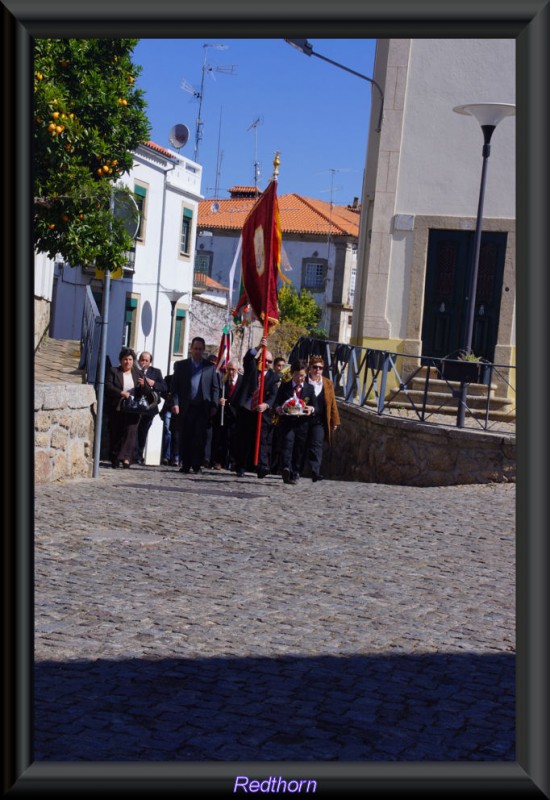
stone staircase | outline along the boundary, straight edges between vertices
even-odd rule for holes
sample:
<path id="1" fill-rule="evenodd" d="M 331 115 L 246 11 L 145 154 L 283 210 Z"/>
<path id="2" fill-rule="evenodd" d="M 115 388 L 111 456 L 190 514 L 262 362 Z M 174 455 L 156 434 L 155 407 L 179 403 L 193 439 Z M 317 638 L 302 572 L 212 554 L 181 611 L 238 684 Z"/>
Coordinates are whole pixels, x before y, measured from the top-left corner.
<path id="1" fill-rule="evenodd" d="M 426 412 L 430 414 L 446 414 L 456 416 L 458 408 L 458 400 L 460 388 L 460 383 L 456 381 L 448 381 L 440 378 L 437 370 L 432 367 L 422 367 L 406 384 L 408 394 L 416 406 L 420 408 L 424 401 L 425 386 L 428 368 L 430 370 L 428 392 L 426 400 Z M 467 390 L 467 404 L 470 414 L 477 418 L 485 418 L 487 407 L 487 399 L 490 398 L 489 419 L 515 422 L 516 416 L 515 400 L 497 394 L 498 386 L 494 382 L 490 385 L 470 383 Z M 400 408 L 410 407 L 404 392 L 400 392 L 391 402 L 391 407 Z M 387 397 L 392 395 L 394 391 L 389 391 Z"/>
<path id="2" fill-rule="evenodd" d="M 78 368 L 80 357 L 80 342 L 76 340 L 54 339 L 45 336 L 35 352 L 34 363 L 34 377 L 35 383 L 45 384 L 54 383 L 84 383 L 84 371 Z"/>

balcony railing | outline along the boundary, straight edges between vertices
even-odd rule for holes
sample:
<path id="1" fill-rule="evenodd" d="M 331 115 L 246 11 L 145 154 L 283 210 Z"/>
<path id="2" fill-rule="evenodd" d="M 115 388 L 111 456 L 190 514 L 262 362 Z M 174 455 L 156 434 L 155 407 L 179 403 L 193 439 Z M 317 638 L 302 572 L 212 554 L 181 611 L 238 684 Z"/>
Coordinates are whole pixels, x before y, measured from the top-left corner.
<path id="1" fill-rule="evenodd" d="M 325 376 L 331 378 L 337 395 L 346 403 L 370 409 L 373 413 L 404 417 L 428 424 L 443 425 L 460 425 L 459 405 L 464 402 L 463 425 L 468 428 L 515 435 L 516 401 L 516 366 L 447 358 L 444 359 L 361 347 L 324 340 L 302 337 L 295 345 L 288 359 L 307 358 L 313 354 L 322 356 L 325 362 Z M 465 402 L 461 391 L 464 384 L 467 388 Z"/>

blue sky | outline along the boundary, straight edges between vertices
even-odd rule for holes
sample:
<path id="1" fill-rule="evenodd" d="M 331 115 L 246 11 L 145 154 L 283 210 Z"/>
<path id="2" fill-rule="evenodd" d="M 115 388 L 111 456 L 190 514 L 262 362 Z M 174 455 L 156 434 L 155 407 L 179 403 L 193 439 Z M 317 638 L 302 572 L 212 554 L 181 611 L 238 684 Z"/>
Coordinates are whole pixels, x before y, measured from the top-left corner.
<path id="1" fill-rule="evenodd" d="M 202 194 L 207 197 L 228 198 L 228 188 L 235 185 L 254 185 L 255 161 L 260 164 L 259 189 L 264 190 L 272 173 L 275 151 L 280 151 L 279 194 L 295 193 L 340 204 L 348 204 L 361 195 L 372 93 L 371 84 L 313 56 L 307 57 L 281 39 L 204 39 L 141 39 L 134 51 L 133 61 L 143 68 L 136 85 L 144 90 L 153 141 L 172 150 L 168 135 L 175 124 L 185 124 L 190 131 L 189 142 L 179 151 L 193 160 L 199 100 L 181 87 L 184 80 L 200 93 L 205 56 L 208 67 L 205 71 L 201 113 L 202 132 L 197 161 L 203 165 Z M 314 51 L 368 77 L 373 75 L 375 39 L 311 39 Z M 205 48 L 204 44 L 225 45 L 227 49 Z"/>

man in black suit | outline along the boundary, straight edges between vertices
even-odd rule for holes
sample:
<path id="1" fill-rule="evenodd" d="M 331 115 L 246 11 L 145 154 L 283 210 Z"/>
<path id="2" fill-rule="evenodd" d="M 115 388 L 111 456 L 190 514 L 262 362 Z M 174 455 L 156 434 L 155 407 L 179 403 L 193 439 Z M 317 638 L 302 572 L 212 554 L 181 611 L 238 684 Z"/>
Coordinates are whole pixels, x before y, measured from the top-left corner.
<path id="1" fill-rule="evenodd" d="M 273 433 L 273 427 L 271 423 L 271 414 L 281 376 L 272 371 L 273 355 L 269 350 L 265 350 L 264 387 L 262 404 L 258 404 L 258 396 L 262 350 L 267 344 L 266 338 L 262 337 L 259 347 L 249 349 L 243 359 L 244 376 L 242 384 L 233 403 L 238 407 L 236 432 L 237 444 L 237 456 L 236 471 L 239 478 L 244 475 L 246 469 L 252 466 L 256 443 L 258 414 L 262 414 L 257 472 L 258 478 L 264 478 L 270 471 L 271 444 Z"/>
<path id="2" fill-rule="evenodd" d="M 227 364 L 226 373 L 222 382 L 222 390 L 218 410 L 213 421 L 212 453 L 211 454 L 213 469 L 230 468 L 236 461 L 236 448 L 237 442 L 236 435 L 237 407 L 234 402 L 234 397 L 238 396 L 243 379 L 243 375 L 239 374 L 239 362 L 235 359 L 231 359 Z"/>
<path id="3" fill-rule="evenodd" d="M 191 343 L 190 358 L 175 362 L 171 385 L 171 412 L 179 433 L 180 463 L 180 472 L 189 473 L 191 466 L 196 473 L 200 472 L 204 457 L 208 423 L 217 411 L 220 389 L 219 377 L 213 364 L 203 357 L 206 341 L 201 337 L 194 337 Z"/>
<path id="4" fill-rule="evenodd" d="M 151 353 L 147 351 L 143 351 L 139 357 L 138 364 L 142 372 L 139 381 L 139 386 L 142 391 L 146 384 L 152 390 L 156 392 L 160 395 L 165 395 L 167 391 L 167 386 L 160 370 L 152 366 L 152 357 Z M 159 412 L 158 404 L 153 410 L 145 414 L 140 415 L 137 433 L 137 442 L 135 462 L 140 465 L 144 465 L 144 451 L 147 438 L 150 428 L 155 417 Z"/>

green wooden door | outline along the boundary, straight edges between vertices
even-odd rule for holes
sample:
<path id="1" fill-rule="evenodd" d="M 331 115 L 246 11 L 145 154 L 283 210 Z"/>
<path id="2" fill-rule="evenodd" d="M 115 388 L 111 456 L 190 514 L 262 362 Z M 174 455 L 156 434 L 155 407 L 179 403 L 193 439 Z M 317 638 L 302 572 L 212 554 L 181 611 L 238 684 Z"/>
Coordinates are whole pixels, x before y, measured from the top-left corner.
<path id="1" fill-rule="evenodd" d="M 429 237 L 422 335 L 422 355 L 441 358 L 460 349 L 464 342 L 467 306 L 466 298 L 474 237 L 474 233 L 470 231 L 432 230 Z M 507 234 L 488 232 L 482 234 L 476 298 L 472 350 L 478 356 L 493 362 L 497 339 Z"/>

